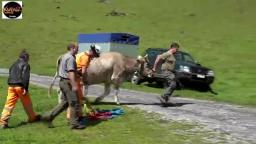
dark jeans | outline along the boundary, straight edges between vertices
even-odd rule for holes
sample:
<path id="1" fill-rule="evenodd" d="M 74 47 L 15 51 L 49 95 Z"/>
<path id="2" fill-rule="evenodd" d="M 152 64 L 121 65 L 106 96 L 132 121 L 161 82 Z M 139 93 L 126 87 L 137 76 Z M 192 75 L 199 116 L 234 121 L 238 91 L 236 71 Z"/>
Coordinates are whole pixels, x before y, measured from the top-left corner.
<path id="1" fill-rule="evenodd" d="M 52 110 L 50 115 L 51 119 L 52 120 L 62 112 L 68 108 L 69 106 L 70 108 L 70 124 L 74 126 L 79 125 L 79 119 L 77 114 L 78 108 L 79 110 L 79 105 L 77 96 L 77 92 L 73 91 L 72 90 L 71 84 L 70 84 L 69 80 L 63 79 L 61 79 L 59 83 L 60 88 L 63 94 L 61 101 L 56 107 Z"/>

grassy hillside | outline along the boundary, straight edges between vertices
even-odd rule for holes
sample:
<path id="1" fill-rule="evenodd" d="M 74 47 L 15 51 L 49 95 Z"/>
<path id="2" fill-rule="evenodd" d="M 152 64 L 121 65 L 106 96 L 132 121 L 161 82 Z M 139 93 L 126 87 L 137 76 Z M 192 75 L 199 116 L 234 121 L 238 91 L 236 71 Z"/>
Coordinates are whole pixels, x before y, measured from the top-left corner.
<path id="1" fill-rule="evenodd" d="M 175 41 L 179 42 L 184 50 L 190 52 L 201 64 L 214 69 L 217 77 L 213 87 L 219 94 L 217 97 L 211 98 L 213 95 L 189 91 L 185 91 L 177 92 L 183 95 L 197 97 L 204 97 L 216 100 L 224 101 L 249 105 L 256 105 L 256 99 L 255 78 L 256 70 L 255 66 L 256 60 L 256 52 L 253 47 L 256 47 L 256 32 L 255 28 L 256 22 L 255 15 L 256 11 L 255 7 L 256 1 L 250 0 L 189 0 L 162 0 L 158 1 L 150 0 L 141 0 L 132 2 L 129 0 L 102 0 L 78 0 L 74 1 L 56 0 L 45 0 L 41 1 L 23 0 L 24 6 L 23 19 L 14 21 L 6 20 L 0 20 L 0 67 L 8 67 L 16 58 L 19 51 L 24 48 L 28 49 L 32 55 L 31 60 L 32 72 L 49 75 L 54 73 L 55 61 L 59 54 L 63 53 L 67 44 L 71 41 L 76 41 L 78 33 L 111 32 L 126 32 L 135 34 L 140 36 L 140 52 L 149 47 L 168 47 L 171 41 Z M 125 16 L 105 16 L 113 10 L 117 12 L 125 13 Z"/>

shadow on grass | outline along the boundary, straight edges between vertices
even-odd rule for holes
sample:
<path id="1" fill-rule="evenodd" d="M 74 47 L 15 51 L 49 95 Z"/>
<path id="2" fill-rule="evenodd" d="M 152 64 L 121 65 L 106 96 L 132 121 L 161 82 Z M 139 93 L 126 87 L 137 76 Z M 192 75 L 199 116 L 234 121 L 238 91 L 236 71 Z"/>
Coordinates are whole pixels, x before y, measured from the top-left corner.
<path id="1" fill-rule="evenodd" d="M 179 90 L 186 89 L 191 90 L 199 92 L 209 92 L 215 95 L 218 95 L 218 93 L 212 89 L 210 85 L 203 84 L 191 83 L 183 83 L 183 85 L 179 84 L 181 85 L 175 90 Z M 155 83 L 145 83 L 147 84 L 143 84 L 146 86 L 160 89 L 164 89 L 164 88 L 163 84 Z"/>
<path id="2" fill-rule="evenodd" d="M 204 93 L 209 92 L 215 95 L 219 95 L 218 94 L 217 92 L 213 90 L 211 86 L 206 84 L 191 83 L 185 83 L 187 84 L 183 85 L 183 89 L 187 89 L 196 91 L 201 92 L 206 92 Z"/>
<path id="3" fill-rule="evenodd" d="M 180 107 L 184 105 L 192 104 L 194 103 L 170 103 L 170 102 L 165 104 L 159 103 L 146 103 L 140 102 L 132 103 L 134 102 L 130 102 L 128 103 L 120 103 L 120 105 L 155 105 L 163 107 Z M 116 105 L 116 103 L 114 102 L 101 102 L 97 103 L 91 103 L 94 105 Z"/>
<path id="4" fill-rule="evenodd" d="M 16 128 L 27 125 L 28 124 L 30 123 L 26 122 L 23 121 L 19 123 L 16 125 L 7 127 L 10 129 L 15 128 Z"/>
<path id="5" fill-rule="evenodd" d="M 150 87 L 161 89 L 165 88 L 164 87 L 163 84 L 155 83 L 146 83 L 143 85 Z"/>
<path id="6" fill-rule="evenodd" d="M 15 125 L 7 127 L 9 128 L 7 129 L 12 129 L 20 127 L 31 124 L 38 123 L 43 123 L 41 124 L 45 125 L 45 127 L 50 129 L 55 128 L 64 127 L 62 126 L 66 127 L 64 126 L 70 127 L 70 124 L 67 122 L 66 124 L 56 125 L 48 125 L 50 124 L 46 121 L 41 120 L 41 121 L 36 122 L 32 123 L 25 122 L 23 121 Z M 86 127 L 90 127 L 95 126 L 101 122 L 103 121 L 107 121 L 105 120 L 91 120 L 86 117 L 85 118 L 82 123 L 82 121 L 79 122 L 86 125 Z"/>
<path id="7" fill-rule="evenodd" d="M 86 119 L 86 123 L 85 121 L 86 127 L 91 127 L 95 126 L 104 121 L 107 121 L 105 120 L 92 120 Z"/>

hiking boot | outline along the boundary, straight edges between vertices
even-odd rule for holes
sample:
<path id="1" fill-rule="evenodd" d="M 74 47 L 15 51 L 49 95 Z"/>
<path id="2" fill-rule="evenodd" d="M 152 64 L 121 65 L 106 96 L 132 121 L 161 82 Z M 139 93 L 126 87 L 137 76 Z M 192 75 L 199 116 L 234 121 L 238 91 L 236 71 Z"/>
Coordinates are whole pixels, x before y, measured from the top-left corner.
<path id="1" fill-rule="evenodd" d="M 87 127 L 84 125 L 75 125 L 71 126 L 71 129 L 75 129 L 80 130 L 85 129 Z"/>
<path id="2" fill-rule="evenodd" d="M 30 120 L 27 122 L 31 123 L 40 121 L 42 116 L 40 115 L 36 115 L 35 119 L 34 120 Z"/>
<path id="3" fill-rule="evenodd" d="M 40 121 L 42 116 L 40 115 L 36 115 L 36 117 L 34 121 L 35 122 Z"/>
<path id="4" fill-rule="evenodd" d="M 166 103 L 168 103 L 169 99 L 169 97 L 167 96 L 163 96 L 163 98 L 164 98 Z"/>
<path id="5" fill-rule="evenodd" d="M 161 104 L 167 104 L 169 99 L 168 96 L 159 96 L 158 99 L 160 100 Z"/>
<path id="6" fill-rule="evenodd" d="M 52 118 L 51 120 L 50 116 L 44 115 L 46 116 L 41 116 L 40 119 L 42 122 L 46 123 L 48 128 L 54 128 L 54 127 L 52 123 Z"/>
<path id="7" fill-rule="evenodd" d="M 162 107 L 166 107 L 170 105 L 172 103 L 167 102 L 169 101 L 169 97 L 167 96 L 159 96 L 158 98 L 160 101 L 162 105 Z"/>
<path id="8" fill-rule="evenodd" d="M 52 122 L 48 122 L 48 128 L 54 128 L 54 124 L 53 126 Z"/>

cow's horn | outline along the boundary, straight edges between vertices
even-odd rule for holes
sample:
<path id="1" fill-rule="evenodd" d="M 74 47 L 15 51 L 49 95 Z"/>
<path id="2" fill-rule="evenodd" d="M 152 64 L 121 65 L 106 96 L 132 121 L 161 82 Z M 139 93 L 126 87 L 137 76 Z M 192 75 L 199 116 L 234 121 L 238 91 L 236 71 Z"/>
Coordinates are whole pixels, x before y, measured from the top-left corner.
<path id="1" fill-rule="evenodd" d="M 137 59 L 140 60 L 144 58 L 140 55 L 138 55 Z"/>

